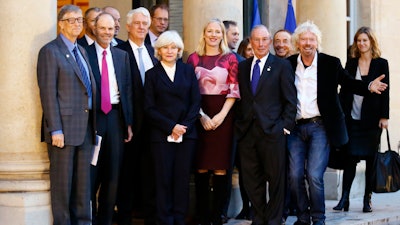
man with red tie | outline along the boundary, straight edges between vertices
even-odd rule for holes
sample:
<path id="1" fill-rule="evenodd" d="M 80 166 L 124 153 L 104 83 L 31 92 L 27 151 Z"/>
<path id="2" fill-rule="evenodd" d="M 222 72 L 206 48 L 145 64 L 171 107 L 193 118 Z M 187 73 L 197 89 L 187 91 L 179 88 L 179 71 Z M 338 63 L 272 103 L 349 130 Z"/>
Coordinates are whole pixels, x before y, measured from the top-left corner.
<path id="1" fill-rule="evenodd" d="M 93 224 L 100 225 L 111 225 L 116 200 L 120 167 L 122 160 L 124 146 L 124 142 L 129 142 L 132 137 L 133 99 L 132 80 L 128 54 L 122 50 L 112 47 L 111 42 L 114 36 L 115 28 L 115 23 L 111 14 L 103 13 L 96 18 L 95 25 L 95 31 L 96 39 L 94 44 L 86 48 L 89 56 L 89 61 L 92 68 L 96 83 L 98 85 L 96 102 L 99 106 L 97 112 L 98 135 L 102 137 L 101 147 L 97 164 L 92 167 L 92 204 Z M 97 200 L 98 205 L 96 208 L 96 193 L 99 191 Z"/>

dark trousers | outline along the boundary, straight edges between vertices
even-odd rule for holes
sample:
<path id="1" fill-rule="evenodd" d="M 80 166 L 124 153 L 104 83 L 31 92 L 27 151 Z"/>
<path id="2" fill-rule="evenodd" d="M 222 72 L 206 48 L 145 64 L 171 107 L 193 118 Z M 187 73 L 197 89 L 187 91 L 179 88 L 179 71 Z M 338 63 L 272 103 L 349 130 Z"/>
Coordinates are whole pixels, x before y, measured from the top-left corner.
<path id="1" fill-rule="evenodd" d="M 102 136 L 102 141 L 98 161 L 96 166 L 92 166 L 92 201 L 94 218 L 96 225 L 112 225 L 112 219 L 114 211 L 114 207 L 116 202 L 118 184 L 119 180 L 119 173 L 123 155 L 124 141 L 123 143 L 124 133 L 120 117 L 119 110 L 113 109 L 106 116 L 102 115 L 101 122 L 103 123 L 99 126 L 98 135 Z M 98 196 L 97 200 L 98 204 L 96 212 L 96 194 L 98 191 Z"/>
<path id="2" fill-rule="evenodd" d="M 193 154 L 195 150 L 196 144 L 196 140 L 185 140 L 181 143 L 161 143 L 157 142 L 151 143 L 151 147 L 155 163 L 156 185 L 157 220 L 157 225 L 184 225 L 185 217 L 189 207 L 189 187 L 191 167 Z"/>
<path id="3" fill-rule="evenodd" d="M 78 146 L 66 146 L 61 149 L 50 144 L 48 144 L 48 152 L 50 163 L 50 189 L 53 220 L 53 225 L 87 225 L 91 224 L 90 191 L 90 165 L 93 146 L 91 133 L 88 127 L 88 132 L 82 145 Z"/>
<path id="4" fill-rule="evenodd" d="M 131 224 L 132 211 L 143 213 L 144 221 L 146 225 L 150 225 L 155 224 L 155 213 L 156 209 L 155 196 L 155 183 L 154 160 L 150 148 L 150 143 L 148 139 L 149 130 L 143 130 L 135 134 L 131 142 L 125 145 L 125 151 L 121 168 L 120 181 L 117 203 L 118 213 L 118 224 L 120 225 Z"/>
<path id="5" fill-rule="evenodd" d="M 251 202 L 254 213 L 254 218 L 253 223 L 257 224 L 280 225 L 284 203 L 285 187 L 285 165 L 286 153 L 285 149 L 286 139 L 283 133 L 275 134 L 266 135 L 258 123 L 254 122 L 250 127 L 246 134 L 238 143 L 238 149 L 241 159 L 242 172 L 244 185 L 247 193 Z M 268 185 L 269 201 L 266 201 L 267 181 Z"/>
<path id="6" fill-rule="evenodd" d="M 345 160 L 345 166 L 343 174 L 343 177 L 342 192 L 346 192 L 344 191 L 350 192 L 351 186 L 356 174 L 356 168 L 357 164 L 360 160 L 359 157 L 355 156 L 348 155 L 346 159 Z M 372 193 L 372 175 L 374 156 L 365 156 L 362 158 L 366 160 L 365 181 L 365 195 Z"/>

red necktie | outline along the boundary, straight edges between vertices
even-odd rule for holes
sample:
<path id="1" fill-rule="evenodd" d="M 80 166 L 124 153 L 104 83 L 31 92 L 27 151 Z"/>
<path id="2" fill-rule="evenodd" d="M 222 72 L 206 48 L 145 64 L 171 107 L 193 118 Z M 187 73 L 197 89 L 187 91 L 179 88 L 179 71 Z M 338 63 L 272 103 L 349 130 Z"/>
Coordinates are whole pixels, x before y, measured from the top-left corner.
<path id="1" fill-rule="evenodd" d="M 110 98 L 109 82 L 108 69 L 106 58 L 107 53 L 105 49 L 103 52 L 102 65 L 101 84 L 101 107 L 102 111 L 106 114 L 111 111 L 112 108 Z"/>

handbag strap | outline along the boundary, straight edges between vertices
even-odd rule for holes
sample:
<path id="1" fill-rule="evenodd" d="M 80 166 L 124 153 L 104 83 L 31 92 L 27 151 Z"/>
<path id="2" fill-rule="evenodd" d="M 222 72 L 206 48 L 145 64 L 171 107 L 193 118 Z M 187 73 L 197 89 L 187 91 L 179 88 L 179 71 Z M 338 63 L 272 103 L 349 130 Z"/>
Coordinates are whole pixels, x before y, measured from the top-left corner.
<path id="1" fill-rule="evenodd" d="M 387 140 L 388 150 L 392 150 L 391 147 L 390 143 L 389 132 L 387 128 L 384 130 L 386 130 L 386 134 Z"/>

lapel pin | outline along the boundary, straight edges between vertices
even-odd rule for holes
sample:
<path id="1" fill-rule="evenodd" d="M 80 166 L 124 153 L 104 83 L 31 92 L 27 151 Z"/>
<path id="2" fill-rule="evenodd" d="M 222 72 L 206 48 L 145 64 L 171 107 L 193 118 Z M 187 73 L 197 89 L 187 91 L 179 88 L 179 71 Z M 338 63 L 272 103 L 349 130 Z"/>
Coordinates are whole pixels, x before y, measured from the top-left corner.
<path id="1" fill-rule="evenodd" d="M 268 72 L 271 71 L 271 66 L 268 66 L 267 69 Z"/>
<path id="2" fill-rule="evenodd" d="M 66 54 L 66 57 L 69 58 L 71 56 L 68 54 Z"/>

